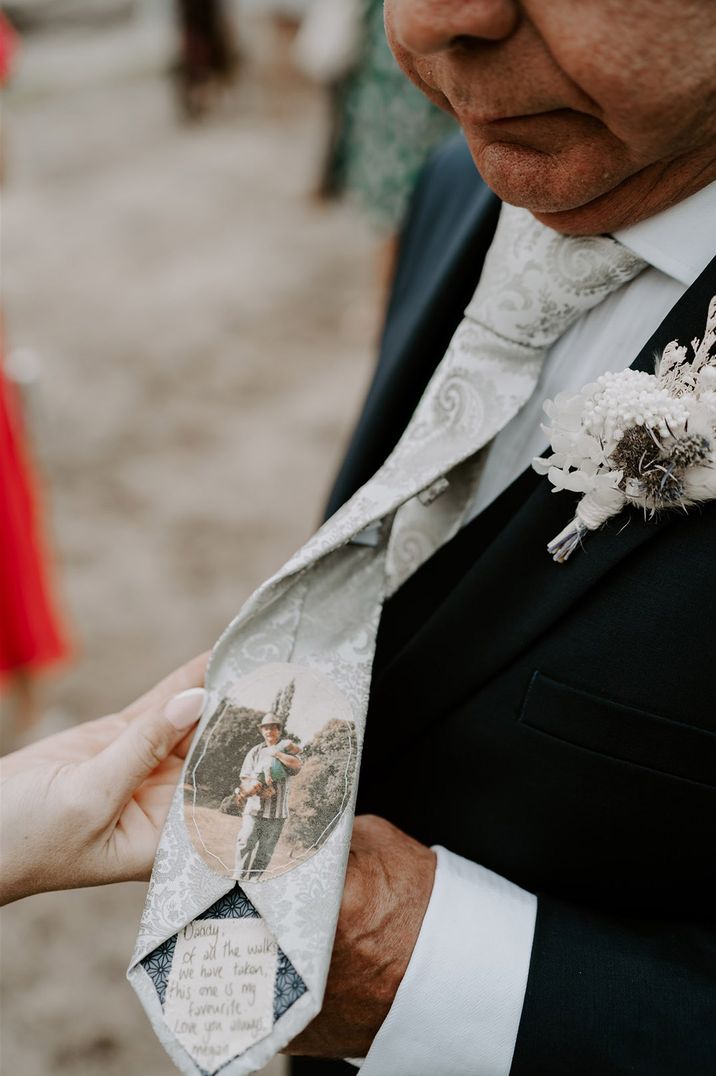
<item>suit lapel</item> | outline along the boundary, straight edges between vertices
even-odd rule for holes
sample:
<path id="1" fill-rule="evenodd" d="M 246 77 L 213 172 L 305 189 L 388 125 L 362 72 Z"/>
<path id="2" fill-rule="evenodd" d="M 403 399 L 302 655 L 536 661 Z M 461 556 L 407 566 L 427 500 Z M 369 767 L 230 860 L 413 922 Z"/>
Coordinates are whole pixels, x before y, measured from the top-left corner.
<path id="1" fill-rule="evenodd" d="M 666 514 L 657 522 L 647 522 L 637 510 L 628 510 L 597 532 L 588 535 L 583 546 L 565 565 L 554 564 L 545 547 L 570 519 L 578 499 L 567 494 L 553 494 L 547 480 L 523 474 L 502 496 L 508 499 L 518 482 L 526 493 L 521 506 L 497 532 L 474 564 L 467 563 L 461 580 L 405 647 L 385 668 L 381 689 L 399 675 L 402 699 L 418 713 L 444 712 L 497 674 L 549 628 L 613 568 L 680 516 Z M 702 334 L 710 298 L 716 291 L 716 258 L 673 308 L 636 358 L 631 368 L 653 371 L 655 358 L 673 338 L 683 343 Z M 405 662 L 411 669 L 440 666 L 441 676 L 430 681 L 406 674 Z M 480 617 L 485 629 L 476 648 L 474 633 L 463 629 Z M 462 547 L 469 558 L 469 534 L 462 535 Z"/>

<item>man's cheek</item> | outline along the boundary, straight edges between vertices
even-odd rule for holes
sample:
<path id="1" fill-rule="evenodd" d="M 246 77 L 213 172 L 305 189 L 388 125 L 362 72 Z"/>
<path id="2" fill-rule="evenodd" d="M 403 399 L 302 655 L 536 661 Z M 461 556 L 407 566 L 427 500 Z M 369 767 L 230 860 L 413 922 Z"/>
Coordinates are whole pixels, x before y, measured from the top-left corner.
<path id="1" fill-rule="evenodd" d="M 390 48 L 399 66 L 405 75 L 423 92 L 430 96 L 434 93 L 427 80 L 423 76 L 430 68 L 430 61 L 416 56 L 406 47 L 401 43 L 396 32 L 391 10 L 393 5 L 386 3 L 385 14 L 386 37 Z"/>
<path id="2" fill-rule="evenodd" d="M 706 121 L 707 117 L 694 117 L 693 110 L 689 115 L 686 105 L 673 101 L 661 101 L 657 100 L 640 103 L 639 108 L 624 108 L 621 102 L 613 108 L 608 118 L 610 130 L 629 150 L 632 158 L 638 161 L 666 160 L 692 150 L 709 129 L 714 130 L 713 116 L 709 125 Z"/>
<path id="3" fill-rule="evenodd" d="M 395 58 L 404 75 L 420 89 L 424 93 L 428 93 L 430 88 L 424 79 L 421 74 L 421 65 L 424 71 L 427 66 L 426 62 L 418 60 L 414 57 L 405 49 L 391 42 L 391 48 Z"/>

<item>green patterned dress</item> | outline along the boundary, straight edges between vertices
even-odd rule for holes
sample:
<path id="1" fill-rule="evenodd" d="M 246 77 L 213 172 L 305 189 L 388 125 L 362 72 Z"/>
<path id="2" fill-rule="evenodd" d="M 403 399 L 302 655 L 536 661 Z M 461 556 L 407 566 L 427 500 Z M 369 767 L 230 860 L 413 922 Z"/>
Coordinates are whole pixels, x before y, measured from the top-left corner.
<path id="1" fill-rule="evenodd" d="M 455 121 L 430 103 L 400 70 L 387 43 L 383 22 L 383 0 L 367 0 L 365 16 L 365 36 L 360 58 L 354 70 L 339 90 L 340 125 L 333 160 L 332 187 L 336 190 L 348 192 L 366 212 L 377 229 L 393 234 L 399 229 L 417 177 L 431 149 L 458 128 Z"/>

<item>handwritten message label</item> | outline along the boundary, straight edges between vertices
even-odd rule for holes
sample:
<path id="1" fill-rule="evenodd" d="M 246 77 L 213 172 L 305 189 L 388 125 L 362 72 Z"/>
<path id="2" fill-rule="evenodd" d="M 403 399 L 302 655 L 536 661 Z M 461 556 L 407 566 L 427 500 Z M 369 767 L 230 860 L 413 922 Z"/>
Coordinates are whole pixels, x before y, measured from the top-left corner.
<path id="1" fill-rule="evenodd" d="M 211 1073 L 270 1033 L 273 1023 L 273 1004 L 278 946 L 261 918 L 198 920 L 185 927 L 178 935 L 166 991 L 164 1014 L 170 1028 L 191 1056 L 202 1068 Z"/>

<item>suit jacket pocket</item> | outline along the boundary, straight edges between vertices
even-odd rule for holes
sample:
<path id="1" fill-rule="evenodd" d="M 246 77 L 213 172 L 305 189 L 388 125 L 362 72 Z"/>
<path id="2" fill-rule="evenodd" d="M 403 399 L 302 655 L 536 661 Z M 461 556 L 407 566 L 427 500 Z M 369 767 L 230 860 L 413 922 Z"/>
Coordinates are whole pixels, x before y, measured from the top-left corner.
<path id="1" fill-rule="evenodd" d="M 535 671 L 530 682 L 519 717 L 522 724 L 570 744 L 607 757 L 649 768 L 654 771 L 716 787 L 716 733 L 631 707 L 566 685 Z"/>

